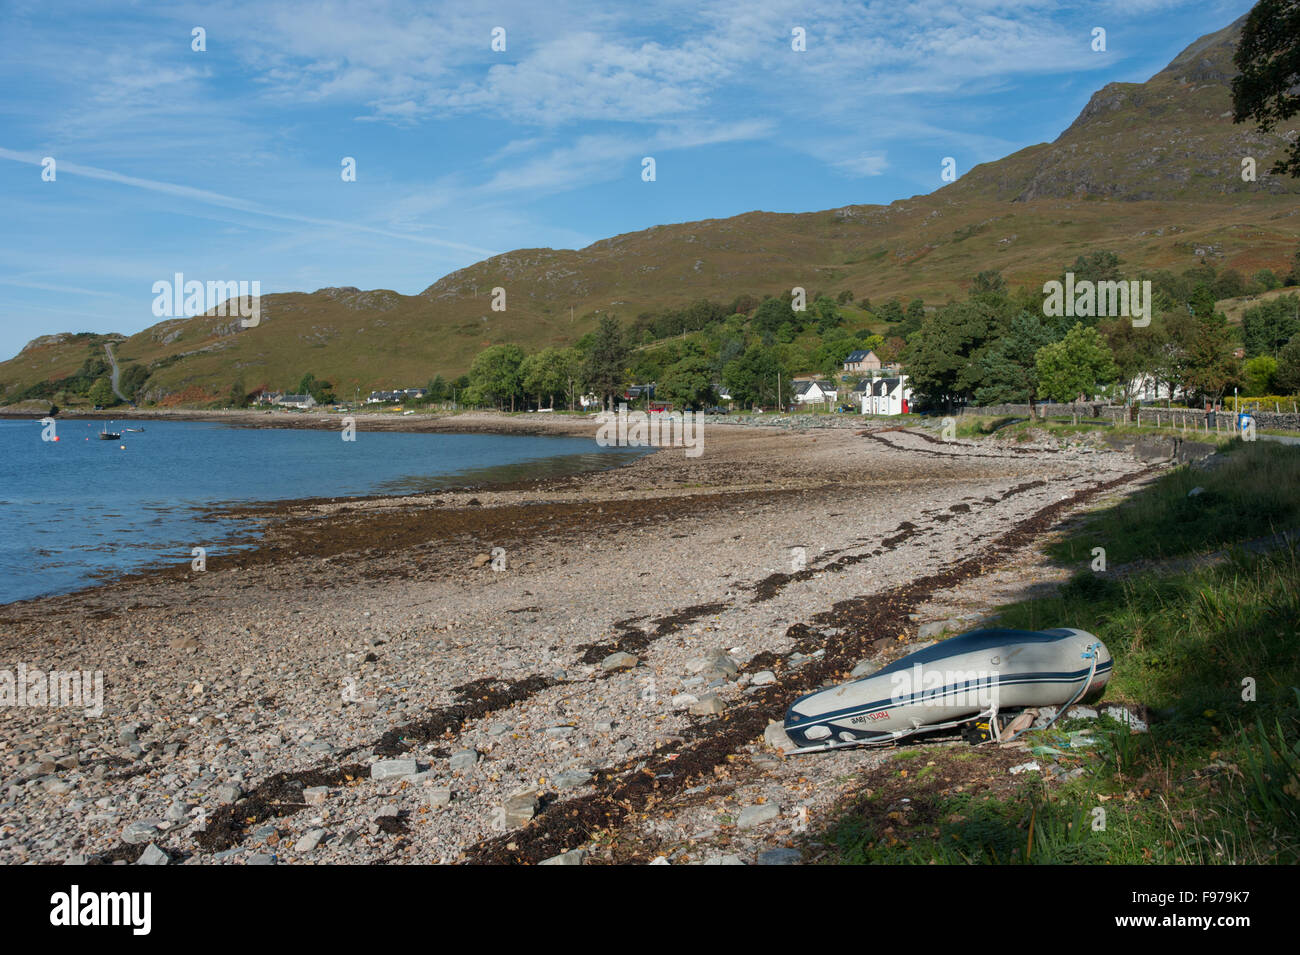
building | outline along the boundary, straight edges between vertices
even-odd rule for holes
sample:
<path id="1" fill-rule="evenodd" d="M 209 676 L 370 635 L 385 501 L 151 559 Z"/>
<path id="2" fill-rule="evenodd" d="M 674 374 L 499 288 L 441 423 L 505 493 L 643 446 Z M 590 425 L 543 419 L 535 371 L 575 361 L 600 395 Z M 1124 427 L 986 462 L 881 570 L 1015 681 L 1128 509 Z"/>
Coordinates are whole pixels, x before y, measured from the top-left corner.
<path id="1" fill-rule="evenodd" d="M 854 390 L 854 396 L 860 403 L 862 414 L 885 415 L 909 414 L 913 401 L 912 390 L 906 375 L 900 375 L 894 377 L 880 378 L 862 381 Z"/>
<path id="2" fill-rule="evenodd" d="M 828 405 L 835 402 L 837 394 L 834 384 L 828 381 L 808 380 L 794 381 L 793 401 L 799 405 L 822 404 Z"/>
<path id="3" fill-rule="evenodd" d="M 310 394 L 300 395 L 296 395 L 286 394 L 279 397 L 276 402 L 278 406 L 287 408 L 290 407 L 306 410 L 316 406 L 316 401 Z"/>
<path id="4" fill-rule="evenodd" d="M 843 371 L 848 374 L 868 374 L 882 369 L 882 363 L 878 356 L 871 350 L 858 350 L 850 353 L 845 359 L 843 365 Z"/>

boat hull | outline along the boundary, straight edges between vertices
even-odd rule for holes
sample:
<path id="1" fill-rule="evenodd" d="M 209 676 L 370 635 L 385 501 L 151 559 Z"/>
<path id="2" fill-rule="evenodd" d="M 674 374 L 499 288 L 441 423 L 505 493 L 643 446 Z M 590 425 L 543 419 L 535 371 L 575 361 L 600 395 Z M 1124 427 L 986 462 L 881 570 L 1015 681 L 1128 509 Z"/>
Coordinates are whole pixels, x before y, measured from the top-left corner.
<path id="1" fill-rule="evenodd" d="M 802 696 L 787 709 L 784 730 L 794 744 L 801 748 L 889 741 L 933 729 L 951 726 L 997 711 L 1004 712 L 1030 707 L 1060 705 L 1099 694 L 1109 679 L 1113 660 L 1102 642 L 1090 633 L 1070 627 L 1036 632 L 998 628 L 970 631 L 911 654 L 864 678 Z"/>

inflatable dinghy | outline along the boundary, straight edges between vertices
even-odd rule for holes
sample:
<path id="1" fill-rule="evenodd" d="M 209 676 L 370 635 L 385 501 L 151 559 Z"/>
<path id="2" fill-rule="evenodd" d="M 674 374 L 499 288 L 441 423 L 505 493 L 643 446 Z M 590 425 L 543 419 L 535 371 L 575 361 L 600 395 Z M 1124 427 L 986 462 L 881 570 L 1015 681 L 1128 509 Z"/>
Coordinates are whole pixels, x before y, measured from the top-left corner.
<path id="1" fill-rule="evenodd" d="M 998 738 L 1001 719 L 1027 707 L 1052 706 L 1063 708 L 1102 691 L 1112 670 L 1112 658 L 1101 640 L 1088 632 L 1072 628 L 1031 631 L 997 628 L 974 630 L 914 652 L 862 679 L 802 696 L 789 707 L 784 724 L 785 732 L 801 753 L 847 746 L 893 742 L 915 734 L 954 727 L 984 719 L 989 720 L 991 738 Z"/>

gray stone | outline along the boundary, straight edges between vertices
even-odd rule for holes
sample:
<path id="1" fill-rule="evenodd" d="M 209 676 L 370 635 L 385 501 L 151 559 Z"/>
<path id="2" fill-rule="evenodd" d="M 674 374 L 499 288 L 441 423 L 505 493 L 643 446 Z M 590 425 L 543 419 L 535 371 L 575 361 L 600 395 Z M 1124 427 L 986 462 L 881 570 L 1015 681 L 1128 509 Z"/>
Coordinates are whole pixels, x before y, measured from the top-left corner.
<path id="1" fill-rule="evenodd" d="M 400 759 L 396 760 L 382 760 L 371 764 L 371 779 L 376 780 L 381 780 L 408 777 L 418 774 L 418 762 L 413 759 Z"/>
<path id="2" fill-rule="evenodd" d="M 505 824 L 509 827 L 516 827 L 523 826 L 534 817 L 539 799 L 539 794 L 536 790 L 526 789 L 512 794 L 505 799 L 503 805 Z"/>
<path id="3" fill-rule="evenodd" d="M 123 842 L 133 845 L 145 844 L 151 842 L 158 834 L 158 827 L 163 821 L 156 819 L 148 819 L 133 822 L 127 825 L 123 831 L 121 838 Z"/>
<path id="4" fill-rule="evenodd" d="M 450 788 L 434 788 L 429 791 L 427 795 L 427 803 L 432 808 L 443 808 L 449 805 L 452 799 L 452 792 Z"/>
<path id="5" fill-rule="evenodd" d="M 918 640 L 925 640 L 937 637 L 946 632 L 962 630 L 965 622 L 959 618 L 952 618 L 941 621 L 935 621 L 921 625 L 918 629 Z"/>
<path id="6" fill-rule="evenodd" d="M 557 725 L 545 729 L 545 735 L 552 738 L 566 738 L 573 735 L 576 731 L 576 727 L 569 725 Z"/>
<path id="7" fill-rule="evenodd" d="M 449 767 L 452 771 L 461 771 L 474 768 L 479 760 L 479 753 L 473 749 L 464 749 L 452 754 L 450 758 Z"/>
<path id="8" fill-rule="evenodd" d="M 725 708 L 724 702 L 715 694 L 709 693 L 700 697 L 696 703 L 690 705 L 689 710 L 690 714 L 701 716 L 717 715 L 723 712 Z"/>
<path id="9" fill-rule="evenodd" d="M 592 779 L 592 774 L 582 770 L 567 770 L 558 774 L 552 781 L 555 789 L 564 789 L 573 788 L 584 785 Z"/>
<path id="10" fill-rule="evenodd" d="M 235 802 L 242 797 L 243 793 L 242 787 L 236 784 L 225 784 L 217 788 L 216 793 L 217 800 L 222 804 L 227 804 Z"/>
<path id="11" fill-rule="evenodd" d="M 601 662 L 602 669 L 609 671 L 613 671 L 632 668 L 636 667 L 639 661 L 637 657 L 631 654 L 621 651 L 617 651 L 604 658 Z"/>
<path id="12" fill-rule="evenodd" d="M 701 865 L 746 865 L 740 857 L 733 854 L 714 854 L 704 859 Z"/>
<path id="13" fill-rule="evenodd" d="M 255 853 L 248 855 L 245 865 L 276 865 L 276 859 L 274 855 L 266 853 Z"/>
<path id="14" fill-rule="evenodd" d="M 307 787 L 303 792 L 304 802 L 308 805 L 314 806 L 323 804 L 328 800 L 329 788 L 325 786 Z"/>
<path id="15" fill-rule="evenodd" d="M 303 835 L 296 843 L 294 848 L 296 852 L 307 853 L 316 849 L 326 835 L 326 830 L 322 828 L 313 828 Z"/>
<path id="16" fill-rule="evenodd" d="M 776 677 L 773 671 L 769 670 L 763 670 L 752 675 L 751 683 L 756 686 L 768 685 L 776 682 Z"/>
<path id="17" fill-rule="evenodd" d="M 802 863 L 802 853 L 798 850 L 790 848 L 776 848 L 762 851 L 757 858 L 757 865 L 795 865 Z"/>
<path id="18" fill-rule="evenodd" d="M 780 814 L 780 807 L 775 803 L 769 802 L 759 805 L 749 806 L 742 810 L 737 818 L 737 829 L 749 829 L 778 818 Z"/>
<path id="19" fill-rule="evenodd" d="M 785 732 L 783 723 L 779 721 L 771 721 L 765 729 L 764 734 L 764 739 L 767 744 L 780 752 L 788 753 L 798 748 Z"/>
<path id="20" fill-rule="evenodd" d="M 539 865 L 584 865 L 587 854 L 586 850 L 580 849 L 575 849 L 549 858 L 542 861 Z"/>
<path id="21" fill-rule="evenodd" d="M 1148 724 L 1129 710 L 1120 706 L 1111 706 L 1104 709 L 1104 714 L 1126 726 L 1133 732 L 1144 733 L 1148 731 Z"/>
<path id="22" fill-rule="evenodd" d="M 152 843 L 150 843 L 137 861 L 136 865 L 167 865 L 170 861 L 169 855 Z"/>
<path id="23" fill-rule="evenodd" d="M 870 659 L 859 661 L 850 672 L 850 678 L 855 679 L 865 676 L 875 671 L 878 667 L 874 660 Z"/>

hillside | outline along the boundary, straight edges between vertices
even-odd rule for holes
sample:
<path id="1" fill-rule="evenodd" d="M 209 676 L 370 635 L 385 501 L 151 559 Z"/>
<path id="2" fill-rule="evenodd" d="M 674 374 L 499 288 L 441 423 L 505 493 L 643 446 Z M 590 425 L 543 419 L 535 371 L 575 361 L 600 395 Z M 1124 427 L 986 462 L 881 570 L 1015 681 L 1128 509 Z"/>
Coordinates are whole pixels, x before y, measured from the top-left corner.
<path id="1" fill-rule="evenodd" d="M 1300 238 L 1300 185 L 1265 174 L 1288 128 L 1264 137 L 1249 124 L 1232 125 L 1228 93 L 1239 22 L 1196 41 L 1147 83 L 1104 86 L 1058 139 L 980 166 L 942 190 L 881 206 L 856 205 L 799 215 L 751 212 L 729 218 L 660 226 L 609 238 L 580 250 L 525 249 L 505 253 L 450 274 L 416 295 L 343 288 L 263 296 L 261 325 L 241 330 L 237 319 L 206 316 L 166 320 L 131 336 L 45 336 L 0 366 L 0 400 L 38 382 L 73 374 L 111 339 L 121 365 L 144 364 L 152 371 L 146 392 L 151 398 L 195 403 L 225 396 L 237 379 L 246 387 L 291 388 L 307 370 L 333 382 L 341 397 L 379 387 L 407 386 L 463 372 L 480 348 L 509 341 L 529 349 L 572 342 L 609 311 L 625 318 L 705 297 L 729 303 L 738 293 L 774 293 L 796 285 L 833 294 L 845 288 L 875 301 L 894 296 L 939 302 L 959 293 L 978 270 L 999 269 L 1012 284 L 1041 282 L 1083 252 L 1104 248 L 1118 252 L 1127 268 L 1188 268 L 1204 260 L 1248 274 L 1267 266 L 1284 275 Z M 1240 159 L 1247 154 L 1257 159 L 1258 182 L 1241 182 Z M 491 311 L 491 288 L 507 289 L 507 311 Z"/>

